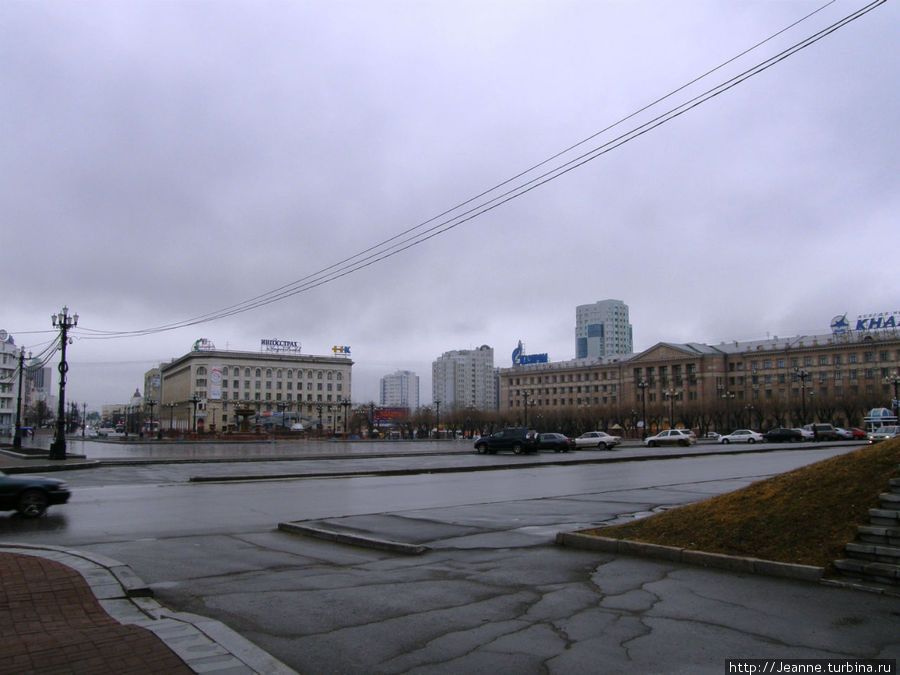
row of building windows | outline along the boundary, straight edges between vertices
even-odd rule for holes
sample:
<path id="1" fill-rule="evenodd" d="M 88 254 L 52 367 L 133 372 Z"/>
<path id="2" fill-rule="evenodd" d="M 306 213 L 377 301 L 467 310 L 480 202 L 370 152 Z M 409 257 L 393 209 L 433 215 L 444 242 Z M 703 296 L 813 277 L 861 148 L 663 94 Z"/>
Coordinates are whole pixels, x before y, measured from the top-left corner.
<path id="1" fill-rule="evenodd" d="M 305 376 L 309 379 L 313 379 L 342 380 L 342 372 L 338 371 L 320 371 L 307 370 Z M 289 380 L 294 379 L 294 369 L 289 369 L 285 370 L 279 369 L 265 369 L 265 377 L 270 380 L 273 376 L 280 380 L 285 378 Z M 235 376 L 240 376 L 242 366 L 236 366 L 230 367 L 226 366 L 222 368 L 222 377 Z M 243 373 L 244 377 L 251 377 L 251 371 L 254 377 L 258 378 L 262 377 L 263 369 L 259 368 L 252 369 L 249 367 L 243 367 Z M 196 375 L 208 375 L 208 369 L 204 366 L 199 366 L 196 370 Z M 302 379 L 304 372 L 303 370 L 296 370 L 297 379 Z"/>
<path id="2" fill-rule="evenodd" d="M 866 351 L 858 353 L 809 356 L 804 357 L 801 365 L 801 360 L 798 356 L 790 359 L 782 358 L 748 362 L 750 370 L 754 370 L 763 369 L 773 369 L 773 363 L 776 369 L 805 367 L 834 365 L 885 362 L 900 360 L 900 350 L 895 351 L 892 359 L 888 350 L 877 351 L 877 360 L 875 351 Z M 742 361 L 729 363 L 729 371 L 743 371 L 746 364 Z"/>
<path id="3" fill-rule="evenodd" d="M 252 397 L 248 394 L 242 397 L 238 396 L 229 397 L 223 393 L 222 400 L 226 402 L 259 401 L 279 401 L 303 403 L 336 403 L 340 402 L 341 394 L 307 394 L 305 400 L 302 394 L 298 393 L 295 400 L 292 393 L 288 393 L 284 396 L 280 393 L 273 394 L 267 392 L 264 397 L 261 392 L 255 392 Z M 199 399 L 207 399 L 209 393 L 205 390 L 197 390 L 196 394 Z"/>

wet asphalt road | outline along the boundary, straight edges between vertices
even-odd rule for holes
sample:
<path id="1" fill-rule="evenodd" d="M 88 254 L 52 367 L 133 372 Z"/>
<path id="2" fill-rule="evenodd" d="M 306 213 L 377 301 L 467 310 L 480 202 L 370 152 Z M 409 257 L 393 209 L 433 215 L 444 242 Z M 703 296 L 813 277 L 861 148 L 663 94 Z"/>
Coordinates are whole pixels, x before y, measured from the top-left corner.
<path id="1" fill-rule="evenodd" d="M 851 448 L 817 448 L 690 458 L 574 464 L 446 474 L 290 479 L 225 483 L 191 483 L 190 476 L 245 473 L 297 473 L 329 463 L 353 472 L 401 462 L 423 466 L 490 461 L 512 464 L 521 458 L 462 455 L 133 466 L 61 472 L 75 489 L 72 501 L 35 523 L 0 514 L 0 541 L 54 544 L 99 553 L 129 564 L 169 607 L 217 618 L 301 672 L 724 672 L 724 658 L 896 657 L 900 652 L 900 604 L 897 599 L 808 584 L 560 548 L 552 543 L 556 532 L 626 518 L 732 490 L 756 480 Z M 426 541 L 433 551 L 412 557 L 323 542 L 274 531 L 278 522 L 326 518 L 379 536 Z M 543 454 L 548 463 L 561 457 Z"/>

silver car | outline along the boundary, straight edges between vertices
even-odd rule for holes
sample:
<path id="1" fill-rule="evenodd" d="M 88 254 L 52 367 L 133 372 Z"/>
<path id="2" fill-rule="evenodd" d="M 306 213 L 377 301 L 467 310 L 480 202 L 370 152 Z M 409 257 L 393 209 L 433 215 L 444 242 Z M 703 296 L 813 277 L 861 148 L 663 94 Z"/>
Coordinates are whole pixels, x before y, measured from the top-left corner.
<path id="1" fill-rule="evenodd" d="M 617 445 L 621 442 L 621 437 L 610 435 L 602 431 L 592 431 L 585 433 L 574 439 L 576 448 L 594 447 L 600 449 L 609 449 Z"/>
<path id="2" fill-rule="evenodd" d="M 664 445 L 675 445 L 688 446 L 696 443 L 696 439 L 695 435 L 692 431 L 684 429 L 671 429 L 662 431 L 655 435 L 646 438 L 644 442 L 647 447 L 654 447 Z"/>

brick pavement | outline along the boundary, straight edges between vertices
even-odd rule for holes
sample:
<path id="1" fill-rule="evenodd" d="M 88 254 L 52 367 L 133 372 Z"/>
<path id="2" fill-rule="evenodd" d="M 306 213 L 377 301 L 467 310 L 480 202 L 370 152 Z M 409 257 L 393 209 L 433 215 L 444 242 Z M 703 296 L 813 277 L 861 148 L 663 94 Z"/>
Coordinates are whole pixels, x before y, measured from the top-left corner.
<path id="1" fill-rule="evenodd" d="M 60 563 L 40 557 L 0 552 L 0 668 L 5 673 L 41 673 L 45 675 L 73 675 L 102 673 L 180 674 L 193 672 L 160 638 L 150 631 L 136 625 L 122 625 L 110 617 L 101 606 L 88 584 L 78 572 Z"/>

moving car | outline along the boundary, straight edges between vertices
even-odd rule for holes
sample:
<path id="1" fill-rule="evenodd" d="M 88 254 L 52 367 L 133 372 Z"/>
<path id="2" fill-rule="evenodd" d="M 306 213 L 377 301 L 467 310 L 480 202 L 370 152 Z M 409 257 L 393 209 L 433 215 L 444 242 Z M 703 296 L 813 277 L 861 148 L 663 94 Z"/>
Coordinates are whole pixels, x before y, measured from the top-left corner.
<path id="1" fill-rule="evenodd" d="M 20 475 L 10 476 L 0 471 L 0 510 L 15 510 L 25 517 L 32 518 L 42 515 L 50 505 L 67 503 L 71 493 L 66 485 L 62 480 L 41 477 Z"/>
<path id="2" fill-rule="evenodd" d="M 475 442 L 474 447 L 479 454 L 495 454 L 502 449 L 509 449 L 515 454 L 521 454 L 525 452 L 538 452 L 538 435 L 536 431 L 522 427 L 516 428 L 504 428 L 488 436 L 483 436 Z"/>
<path id="3" fill-rule="evenodd" d="M 791 428 L 775 428 L 768 431 L 764 434 L 764 440 L 767 442 L 800 442 L 804 440 L 803 435 L 800 430 Z"/>
<path id="4" fill-rule="evenodd" d="M 552 450 L 555 452 L 568 452 L 576 447 L 574 440 L 560 433 L 543 433 L 539 435 L 538 450 Z"/>
<path id="5" fill-rule="evenodd" d="M 609 449 L 617 445 L 621 442 L 621 437 L 610 435 L 602 431 L 591 431 L 583 434 L 575 439 L 575 444 L 577 448 L 591 447 L 595 447 L 599 449 Z"/>
<path id="6" fill-rule="evenodd" d="M 883 426 L 867 434 L 869 443 L 873 443 L 900 437 L 900 426 Z"/>
<path id="7" fill-rule="evenodd" d="M 738 429 L 727 435 L 723 436 L 719 439 L 719 443 L 727 444 L 733 442 L 742 442 L 751 443 L 762 442 L 765 440 L 762 434 L 748 429 Z"/>
<path id="8" fill-rule="evenodd" d="M 654 447 L 664 445 L 673 445 L 688 446 L 696 443 L 696 439 L 695 435 L 692 431 L 683 429 L 671 429 L 662 431 L 655 435 L 645 439 L 644 443 L 649 447 Z"/>

